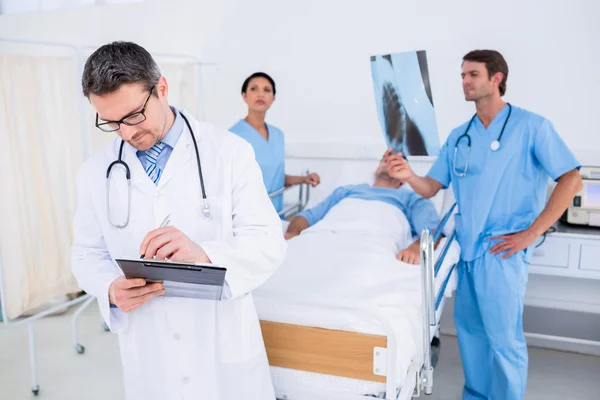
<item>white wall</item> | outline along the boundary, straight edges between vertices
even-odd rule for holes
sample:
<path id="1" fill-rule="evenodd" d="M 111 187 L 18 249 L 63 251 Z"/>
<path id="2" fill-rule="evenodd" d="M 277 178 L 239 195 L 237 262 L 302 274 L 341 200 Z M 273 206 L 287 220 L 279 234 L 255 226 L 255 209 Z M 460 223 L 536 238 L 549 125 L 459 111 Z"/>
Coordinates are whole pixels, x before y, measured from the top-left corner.
<path id="1" fill-rule="evenodd" d="M 179 1 L 147 0 L 141 4 L 101 6 L 83 6 L 70 8 L 65 11 L 54 11 L 41 13 L 11 14 L 0 16 L 0 37 L 50 41 L 66 42 L 78 45 L 90 45 L 97 46 L 113 40 L 132 40 L 155 52 L 183 53 L 198 55 L 210 34 L 209 26 L 213 21 L 212 17 L 220 12 L 217 2 L 203 1 Z M 207 5 L 211 5 L 211 11 L 207 13 L 202 11 Z"/>
<path id="2" fill-rule="evenodd" d="M 400 1 L 391 0 L 352 2 L 342 0 L 285 2 L 274 0 L 186 0 L 168 1 L 146 0 L 143 4 L 87 7 L 64 12 L 0 16 L 0 37 L 38 39 L 97 45 L 116 39 L 134 40 L 152 51 L 195 54 L 209 61 L 219 61 L 219 71 L 207 69 L 204 98 L 209 100 L 204 109 L 209 120 L 227 128 L 246 112 L 239 93 L 243 78 L 258 69 L 274 75 L 279 93 L 268 120 L 286 131 L 290 152 L 302 153 L 326 143 L 360 144 L 337 151 L 351 156 L 361 152 L 375 155 L 385 146 L 376 115 L 369 61 L 369 55 L 419 49 L 427 50 L 432 87 L 440 134 L 442 141 L 453 127 L 470 117 L 474 108 L 462 98 L 459 73 L 461 57 L 473 48 L 495 48 L 505 55 L 510 67 L 507 100 L 551 118 L 570 147 L 583 156 L 600 154 L 600 136 L 591 121 L 600 107 L 600 79 L 596 78 L 600 65 L 600 28 L 595 19 L 600 13 L 600 4 L 595 0 L 551 1 L 527 0 L 507 0 L 501 3 L 470 0 Z"/>
<path id="3" fill-rule="evenodd" d="M 383 137 L 377 119 L 372 88 L 369 55 L 417 49 L 427 49 L 434 100 L 441 137 L 445 139 L 451 129 L 472 115 L 474 107 L 462 97 L 460 74 L 461 57 L 473 48 L 496 48 L 506 56 L 510 66 L 507 100 L 550 117 L 571 148 L 600 150 L 600 134 L 588 125 L 586 115 L 593 115 L 600 106 L 597 93 L 600 89 L 600 80 L 596 78 L 600 63 L 600 29 L 594 16 L 600 15 L 600 5 L 596 0 L 554 1 L 510 0 L 499 3 L 466 0 L 450 1 L 378 1 L 352 2 L 340 1 L 302 1 L 291 7 L 289 2 L 266 1 L 242 2 L 226 10 L 227 23 L 213 49 L 205 49 L 224 64 L 213 93 L 215 100 L 211 115 L 219 123 L 225 124 L 243 114 L 244 107 L 239 96 L 239 85 L 248 73 L 261 68 L 273 74 L 279 86 L 279 94 L 269 118 L 286 132 L 289 143 L 311 143 L 340 142 L 383 145 Z"/>

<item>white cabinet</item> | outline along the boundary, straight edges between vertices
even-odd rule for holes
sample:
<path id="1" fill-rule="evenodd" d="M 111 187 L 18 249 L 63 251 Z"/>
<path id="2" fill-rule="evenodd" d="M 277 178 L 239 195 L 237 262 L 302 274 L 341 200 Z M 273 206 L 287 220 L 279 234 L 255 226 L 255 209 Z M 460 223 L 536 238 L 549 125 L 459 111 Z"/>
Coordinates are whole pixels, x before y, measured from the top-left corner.
<path id="1" fill-rule="evenodd" d="M 570 232 L 560 231 L 546 235 L 545 240 L 538 239 L 539 247 L 533 249 L 529 267 L 529 278 L 525 304 L 529 306 L 600 314 L 600 234 Z"/>
<path id="2" fill-rule="evenodd" d="M 581 245 L 581 253 L 579 267 L 582 270 L 596 271 L 600 274 L 600 242 L 596 245 Z"/>
<path id="3" fill-rule="evenodd" d="M 570 244 L 549 238 L 547 238 L 540 247 L 534 249 L 531 258 L 531 264 L 540 266 L 544 266 L 558 268 L 568 268 L 569 264 Z"/>
<path id="4" fill-rule="evenodd" d="M 588 234 L 581 234 L 570 232 L 558 232 L 548 234 L 545 240 L 538 239 L 539 247 L 532 249 L 532 255 L 530 261 L 529 272 L 536 274 L 572 277 L 577 278 L 596 279 L 600 280 L 600 234 L 596 235 Z"/>

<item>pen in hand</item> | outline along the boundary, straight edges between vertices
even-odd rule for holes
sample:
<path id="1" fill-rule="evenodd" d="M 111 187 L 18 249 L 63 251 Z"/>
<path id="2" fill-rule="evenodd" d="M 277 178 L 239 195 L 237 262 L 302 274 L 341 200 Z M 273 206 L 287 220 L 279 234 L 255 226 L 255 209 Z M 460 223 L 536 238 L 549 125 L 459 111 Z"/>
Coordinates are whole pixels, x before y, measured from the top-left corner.
<path id="1" fill-rule="evenodd" d="M 170 214 L 168 214 L 161 224 L 160 223 L 159 229 L 168 226 L 170 223 Z M 140 257 L 140 259 L 144 259 L 145 258 L 145 254 L 142 254 Z"/>

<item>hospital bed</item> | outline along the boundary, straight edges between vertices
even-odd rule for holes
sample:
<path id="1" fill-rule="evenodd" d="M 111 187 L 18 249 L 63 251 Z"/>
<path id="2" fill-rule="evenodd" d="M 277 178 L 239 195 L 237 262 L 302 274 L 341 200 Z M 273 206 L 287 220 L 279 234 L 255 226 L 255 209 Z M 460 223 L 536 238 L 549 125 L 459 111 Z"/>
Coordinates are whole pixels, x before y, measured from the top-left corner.
<path id="1" fill-rule="evenodd" d="M 320 252 L 307 262 L 296 264 L 296 274 L 287 268 L 290 258 L 317 251 L 324 238 L 316 237 L 311 249 L 301 247 L 302 242 L 289 241 L 288 254 L 282 268 L 286 268 L 273 285 L 267 283 L 253 293 L 268 357 L 277 398 L 289 400 L 304 399 L 353 399 L 380 398 L 404 400 L 420 396 L 421 392 L 431 395 L 433 388 L 433 367 L 431 363 L 431 340 L 439 328 L 439 323 L 447 298 L 451 296 L 456 286 L 456 266 L 460 252 L 453 228 L 449 228 L 455 206 L 451 206 L 433 233 L 425 229 L 420 236 L 421 266 L 408 265 L 397 261 L 392 268 L 376 270 L 377 262 L 390 262 L 373 257 L 370 264 L 358 265 L 371 245 L 352 243 L 346 248 L 327 248 L 331 243 L 322 243 L 324 251 L 334 255 L 323 260 Z M 323 282 L 335 277 L 327 272 L 329 263 L 345 265 L 333 286 Z M 443 231 L 445 235 L 434 252 L 433 245 Z M 343 249 L 351 253 L 343 255 Z"/>

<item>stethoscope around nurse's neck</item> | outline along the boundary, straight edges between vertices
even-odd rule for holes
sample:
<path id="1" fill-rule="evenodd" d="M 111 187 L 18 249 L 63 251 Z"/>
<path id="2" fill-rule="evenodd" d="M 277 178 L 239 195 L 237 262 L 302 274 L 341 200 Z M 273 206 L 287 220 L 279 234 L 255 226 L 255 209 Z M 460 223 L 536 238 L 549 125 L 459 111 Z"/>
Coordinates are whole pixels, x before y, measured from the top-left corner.
<path id="1" fill-rule="evenodd" d="M 469 161 L 469 157 L 471 148 L 471 138 L 468 132 L 473 122 L 477 116 L 477 114 L 474 114 L 469 123 L 464 133 L 457 139 L 454 150 L 454 155 L 453 168 L 454 172 L 457 176 L 462 177 L 466 176 Z M 464 170 L 463 172 L 458 172 L 456 169 L 456 162 L 458 147 L 459 142 L 464 138 L 468 139 L 467 140 L 467 153 Z M 491 143 L 490 149 L 495 152 L 500 148 L 500 140 L 503 134 L 512 111 L 512 106 L 507 102 L 509 109 L 508 114 L 505 120 L 502 128 L 498 138 Z"/>

